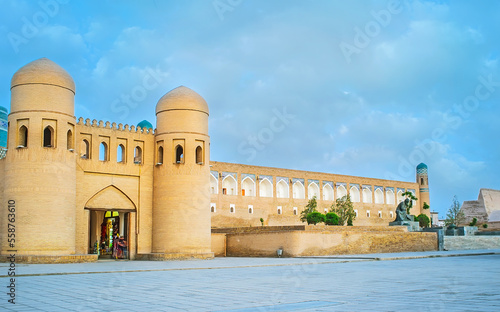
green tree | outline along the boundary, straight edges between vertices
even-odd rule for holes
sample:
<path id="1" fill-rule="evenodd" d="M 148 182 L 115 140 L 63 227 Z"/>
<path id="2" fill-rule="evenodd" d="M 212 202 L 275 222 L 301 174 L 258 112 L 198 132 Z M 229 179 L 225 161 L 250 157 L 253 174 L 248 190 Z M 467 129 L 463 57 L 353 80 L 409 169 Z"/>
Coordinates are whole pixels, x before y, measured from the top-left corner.
<path id="1" fill-rule="evenodd" d="M 469 226 L 475 226 L 477 223 L 477 218 L 474 217 L 470 223 L 469 222 Z"/>
<path id="2" fill-rule="evenodd" d="M 447 226 L 452 225 L 458 226 L 459 224 L 463 224 L 465 221 L 465 216 L 463 212 L 462 212 L 460 208 L 460 204 L 456 196 L 454 196 L 452 202 L 452 204 L 448 210 L 446 216 L 445 223 Z"/>
<path id="3" fill-rule="evenodd" d="M 424 202 L 423 205 L 423 209 L 429 209 L 430 207 L 428 203 L 426 202 Z"/>
<path id="4" fill-rule="evenodd" d="M 307 220 L 307 215 L 318 210 L 316 210 L 317 206 L 317 202 L 316 197 L 315 195 L 313 198 L 309 200 L 308 204 L 306 205 L 304 210 L 302 211 L 300 215 L 300 219 L 302 222 L 306 222 Z"/>
<path id="5" fill-rule="evenodd" d="M 412 192 L 408 191 L 407 191 L 402 194 L 406 200 L 406 198 L 410 199 L 409 204 L 407 208 L 407 213 L 409 216 L 410 212 L 410 211 L 413 206 L 413 201 L 417 201 L 418 199 L 418 198 L 414 196 Z"/>
<path id="6" fill-rule="evenodd" d="M 349 219 L 351 224 L 347 224 L 352 226 L 352 221 L 355 219 L 356 215 L 354 211 L 353 205 L 351 201 L 350 195 L 346 195 L 341 198 L 337 199 L 330 209 L 330 212 L 333 212 L 338 215 L 339 219 L 338 225 L 342 225 L 343 226 Z"/>
<path id="7" fill-rule="evenodd" d="M 420 226 L 421 227 L 425 228 L 429 226 L 430 222 L 430 218 L 426 215 L 425 214 L 421 214 L 417 216 L 415 221 L 418 221 Z"/>
<path id="8" fill-rule="evenodd" d="M 309 213 L 306 218 L 308 224 L 312 224 L 317 225 L 315 224 L 319 223 L 325 222 L 325 215 L 317 211 L 312 211 L 314 212 Z"/>
<path id="9" fill-rule="evenodd" d="M 339 223 L 339 217 L 336 213 L 332 212 L 327 212 L 325 216 L 325 224 L 328 225 L 338 225 Z"/>

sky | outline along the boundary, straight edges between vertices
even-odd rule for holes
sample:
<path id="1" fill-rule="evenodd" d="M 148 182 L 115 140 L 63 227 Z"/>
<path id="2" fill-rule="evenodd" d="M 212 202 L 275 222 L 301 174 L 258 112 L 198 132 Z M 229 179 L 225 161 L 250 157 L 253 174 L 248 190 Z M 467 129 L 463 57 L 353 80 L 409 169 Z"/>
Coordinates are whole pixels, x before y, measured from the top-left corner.
<path id="1" fill-rule="evenodd" d="M 155 124 L 155 105 L 162 95 L 182 84 L 203 96 L 210 106 L 209 131 L 211 138 L 211 159 L 218 161 L 415 182 L 415 167 L 422 161 L 429 166 L 431 209 L 444 218 L 454 196 L 460 201 L 477 199 L 480 188 L 500 189 L 500 146 L 499 142 L 500 56 L 500 1 L 415 1 L 249 0 L 188 0 L 178 1 L 144 0 L 140 1 L 0 0 L 0 106 L 10 107 L 10 78 L 20 67 L 38 58 L 47 57 L 67 70 L 76 82 L 75 115 L 80 117 L 133 125 L 145 119 Z"/>

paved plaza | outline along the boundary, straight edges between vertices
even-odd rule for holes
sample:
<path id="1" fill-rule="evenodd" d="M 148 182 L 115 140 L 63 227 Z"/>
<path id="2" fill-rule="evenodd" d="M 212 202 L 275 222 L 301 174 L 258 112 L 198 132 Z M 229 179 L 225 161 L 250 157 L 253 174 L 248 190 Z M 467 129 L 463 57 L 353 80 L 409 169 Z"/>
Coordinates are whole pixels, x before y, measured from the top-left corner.
<path id="1" fill-rule="evenodd" d="M 16 265 L 16 305 L 10 304 L 5 291 L 1 294 L 0 310 L 5 311 L 239 311 L 449 311 L 500 311 L 500 250 L 412 253 L 303 258 L 217 258 L 213 260 L 170 261 L 164 262 L 129 261 L 100 261 L 96 263 L 45 265 Z M 7 264 L 0 264 L 0 283 L 4 290 L 9 285 Z"/>

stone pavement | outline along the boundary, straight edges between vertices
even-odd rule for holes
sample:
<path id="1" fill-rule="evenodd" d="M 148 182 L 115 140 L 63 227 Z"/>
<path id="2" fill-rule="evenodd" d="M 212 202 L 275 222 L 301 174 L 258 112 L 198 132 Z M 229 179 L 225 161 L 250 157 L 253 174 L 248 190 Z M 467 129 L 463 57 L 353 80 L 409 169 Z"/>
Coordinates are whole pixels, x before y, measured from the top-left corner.
<path id="1" fill-rule="evenodd" d="M 212 260 L 171 261 L 164 262 L 130 261 L 100 261 L 96 263 L 44 265 L 16 265 L 16 305 L 8 303 L 8 292 L 7 264 L 0 264 L 0 284 L 4 290 L 0 294 L 0 311 L 239 311 L 387 311 L 500 311 L 500 250 L 490 250 L 336 256 L 301 258 L 219 258 Z"/>

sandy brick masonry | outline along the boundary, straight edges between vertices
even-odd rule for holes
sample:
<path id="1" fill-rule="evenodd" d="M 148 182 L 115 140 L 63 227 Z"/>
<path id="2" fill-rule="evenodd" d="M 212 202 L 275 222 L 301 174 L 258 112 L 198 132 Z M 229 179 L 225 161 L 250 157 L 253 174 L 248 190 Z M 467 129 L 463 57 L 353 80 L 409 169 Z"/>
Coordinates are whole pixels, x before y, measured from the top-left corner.
<path id="1" fill-rule="evenodd" d="M 431 234 L 408 233 L 385 226 L 396 217 L 393 213 L 404 191 L 412 191 L 419 199 L 410 213 L 416 215 L 430 212 L 422 210 L 423 201 L 428 199 L 427 165 L 423 164 L 416 166 L 416 183 L 218 162 L 210 160 L 209 106 L 198 93 L 182 85 L 163 95 L 156 105 L 156 129 L 150 129 L 151 122 L 143 121 L 144 128 L 75 117 L 76 86 L 69 73 L 51 60 L 42 58 L 25 65 L 14 74 L 11 83 L 11 106 L 8 122 L 7 152 L 0 162 L 0 259 L 5 261 L 11 250 L 8 241 L 8 200 L 16 202 L 16 255 L 19 262 L 83 262 L 95 260 L 94 248 L 104 232 L 110 235 L 111 219 L 116 217 L 114 225 L 127 242 L 127 258 L 132 259 L 162 260 L 184 258 L 212 258 L 214 253 L 218 255 L 265 255 L 273 253 L 276 246 L 284 243 L 286 256 L 332 253 L 359 253 L 394 250 L 432 250 Z M 358 199 L 353 200 L 357 216 L 353 228 L 304 228 L 298 216 L 314 193 L 318 197 L 318 211 L 324 212 L 345 192 L 355 197 L 357 188 Z M 255 229 L 236 232 L 211 233 L 211 228 L 251 227 Z M 229 193 L 223 178 L 229 176 L 233 179 Z M 408 247 L 400 246 L 402 240 L 409 242 Z M 294 189 L 294 183 L 303 187 Z"/>
<path id="2" fill-rule="evenodd" d="M 384 253 L 418 251 L 437 251 L 437 233 L 408 232 L 406 227 L 389 226 L 363 227 L 317 226 L 310 226 L 249 228 L 213 229 L 214 236 L 226 231 L 226 256 L 264 257 L 274 257 L 278 248 L 283 249 L 283 256 L 288 257 L 311 256 L 346 254 Z M 223 248 L 219 244 L 218 249 Z"/>

